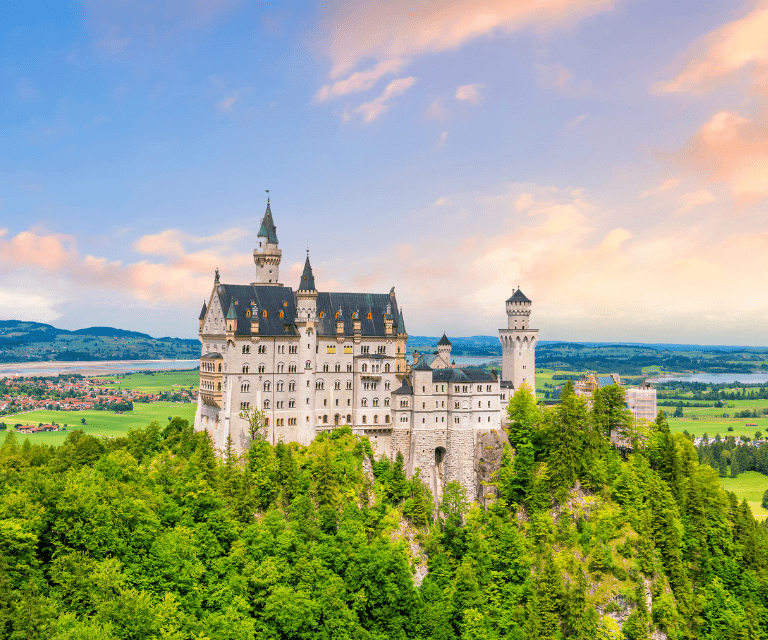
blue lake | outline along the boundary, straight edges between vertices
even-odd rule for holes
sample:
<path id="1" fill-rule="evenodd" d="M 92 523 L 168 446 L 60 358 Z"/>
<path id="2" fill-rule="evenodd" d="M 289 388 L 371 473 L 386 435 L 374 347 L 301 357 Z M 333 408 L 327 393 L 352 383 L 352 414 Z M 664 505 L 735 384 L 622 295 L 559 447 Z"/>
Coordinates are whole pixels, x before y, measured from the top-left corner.
<path id="1" fill-rule="evenodd" d="M 152 360 L 130 361 L 107 361 L 8 363 L 0 364 L 0 377 L 11 376 L 48 376 L 65 374 L 98 375 L 106 375 L 120 373 L 131 373 L 143 371 L 191 370 L 199 367 L 199 359 L 193 360 Z"/>

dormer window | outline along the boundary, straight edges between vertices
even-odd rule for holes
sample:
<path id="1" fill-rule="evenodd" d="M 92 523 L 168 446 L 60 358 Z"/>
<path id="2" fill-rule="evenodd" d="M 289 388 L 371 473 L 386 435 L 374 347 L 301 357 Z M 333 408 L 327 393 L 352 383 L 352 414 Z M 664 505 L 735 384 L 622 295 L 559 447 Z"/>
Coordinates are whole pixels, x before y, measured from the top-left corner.
<path id="1" fill-rule="evenodd" d="M 371 320 L 372 318 L 372 313 L 370 312 L 368 312 L 367 317 L 368 320 Z"/>
<path id="2" fill-rule="evenodd" d="M 281 310 L 279 312 L 279 317 L 282 318 L 284 317 L 284 312 L 285 311 Z"/>
<path id="3" fill-rule="evenodd" d="M 245 315 L 246 315 L 247 318 L 250 318 L 251 316 L 251 311 L 249 310 L 247 310 Z"/>
<path id="4" fill-rule="evenodd" d="M 325 317 L 325 315 L 323 311 L 322 310 L 319 314 L 319 318 L 322 319 L 326 318 Z"/>
<path id="5" fill-rule="evenodd" d="M 267 311 L 265 308 L 262 313 L 262 317 L 266 318 L 267 316 Z"/>

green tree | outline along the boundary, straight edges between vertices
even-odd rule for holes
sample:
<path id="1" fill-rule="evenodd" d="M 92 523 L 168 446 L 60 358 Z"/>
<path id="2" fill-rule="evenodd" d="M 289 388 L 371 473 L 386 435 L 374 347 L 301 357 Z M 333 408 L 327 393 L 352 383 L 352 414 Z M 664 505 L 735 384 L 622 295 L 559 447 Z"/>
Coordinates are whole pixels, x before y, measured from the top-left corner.
<path id="1" fill-rule="evenodd" d="M 575 483 L 583 446 L 583 439 L 587 430 L 588 414 L 585 401 L 574 393 L 573 382 L 569 380 L 564 389 L 560 404 L 555 411 L 546 412 L 546 419 L 548 423 L 549 439 L 550 444 L 549 448 L 548 465 L 553 492 L 556 499 L 562 501 L 566 498 L 568 489 Z"/>
<path id="2" fill-rule="evenodd" d="M 245 435 L 246 440 L 244 444 L 244 450 L 248 450 L 254 443 L 266 441 L 268 433 L 267 418 L 265 413 L 253 407 L 249 407 L 238 412 L 239 418 L 247 422 L 247 431 Z"/>
<path id="3" fill-rule="evenodd" d="M 526 383 L 522 383 L 510 399 L 507 408 L 507 414 L 509 422 L 508 434 L 511 445 L 516 449 L 521 445 L 527 443 L 532 443 L 541 418 L 541 413 L 538 408 L 531 387 Z"/>

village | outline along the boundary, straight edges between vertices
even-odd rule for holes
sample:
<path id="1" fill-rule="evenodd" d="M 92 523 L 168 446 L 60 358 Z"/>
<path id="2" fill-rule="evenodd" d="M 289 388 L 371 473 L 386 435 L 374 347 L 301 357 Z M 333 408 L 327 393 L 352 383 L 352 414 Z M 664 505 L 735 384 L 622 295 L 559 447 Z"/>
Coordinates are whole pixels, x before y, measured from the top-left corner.
<path id="1" fill-rule="evenodd" d="M 181 388 L 172 391 L 142 392 L 121 388 L 115 380 L 77 375 L 67 375 L 47 378 L 0 378 L 0 416 L 9 416 L 42 409 L 66 412 L 88 410 L 100 410 L 120 412 L 133 411 L 133 403 L 148 403 L 164 401 L 177 402 L 197 402 L 197 393 L 196 389 Z"/>

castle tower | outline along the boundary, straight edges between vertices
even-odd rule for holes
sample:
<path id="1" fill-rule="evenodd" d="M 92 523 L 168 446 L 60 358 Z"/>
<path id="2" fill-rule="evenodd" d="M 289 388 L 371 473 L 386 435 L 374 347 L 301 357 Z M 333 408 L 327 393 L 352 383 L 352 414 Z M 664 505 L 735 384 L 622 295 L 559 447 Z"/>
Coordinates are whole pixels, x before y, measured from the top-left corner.
<path id="1" fill-rule="evenodd" d="M 318 295 L 308 254 L 306 260 L 300 283 L 296 292 L 296 325 L 301 336 L 298 347 L 299 398 L 298 441 L 302 444 L 308 445 L 314 438 L 316 434 L 316 418 L 315 409 L 317 358 L 317 299 Z"/>
<path id="2" fill-rule="evenodd" d="M 529 324 L 532 302 L 518 288 L 506 302 L 506 310 L 508 318 L 508 329 L 499 329 L 499 335 L 503 353 L 502 366 L 502 383 L 511 383 L 514 390 L 518 390 L 523 382 L 527 383 L 535 393 L 535 348 L 538 337 L 538 329 L 529 329 Z"/>
<path id="3" fill-rule="evenodd" d="M 445 368 L 451 366 L 451 356 L 452 344 L 444 333 L 437 345 L 439 358 L 443 361 L 444 365 L 439 365 L 435 368 Z"/>
<path id="4" fill-rule="evenodd" d="M 254 285 L 267 285 L 280 286 L 279 281 L 279 267 L 281 260 L 281 251 L 278 247 L 278 241 L 276 233 L 276 227 L 273 221 L 270 205 L 268 197 L 267 207 L 258 234 L 258 245 L 254 250 L 253 255 L 256 268 L 256 276 Z"/>

